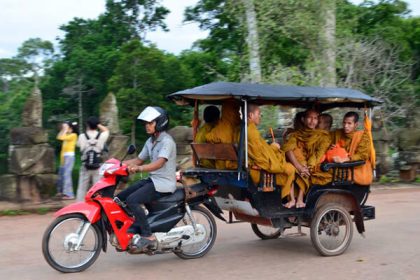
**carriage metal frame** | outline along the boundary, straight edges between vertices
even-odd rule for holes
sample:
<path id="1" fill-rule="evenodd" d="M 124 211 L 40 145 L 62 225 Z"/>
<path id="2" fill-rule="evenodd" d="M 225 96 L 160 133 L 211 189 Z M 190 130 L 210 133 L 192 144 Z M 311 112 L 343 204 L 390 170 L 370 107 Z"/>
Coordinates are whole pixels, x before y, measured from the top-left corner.
<path id="1" fill-rule="evenodd" d="M 330 163 L 321 165 L 324 172 L 332 169 L 333 179 L 329 184 L 321 186 L 312 184 L 305 196 L 306 207 L 288 209 L 283 206 L 280 196 L 281 188 L 277 187 L 273 192 L 264 192 L 251 181 L 249 174 L 247 144 L 247 117 L 242 117 L 241 126 L 240 140 L 238 145 L 228 144 L 192 144 L 195 159 L 197 164 L 202 158 L 228 160 L 238 160 L 238 170 L 221 170 L 196 167 L 183 171 L 183 176 L 192 177 L 198 179 L 200 183 L 213 188 L 217 186 L 218 190 L 213 199 L 220 209 L 211 210 L 219 218 L 229 223 L 242 222 L 249 222 L 255 234 L 262 239 L 274 239 L 284 235 L 284 230 L 298 226 L 298 235 L 303 235 L 300 227 L 309 227 L 312 244 L 319 253 L 324 256 L 333 256 L 342 254 L 350 245 L 353 234 L 353 220 L 360 235 L 365 232 L 364 221 L 375 219 L 375 206 L 365 205 L 370 191 L 370 186 L 359 186 L 352 181 L 355 167 L 362 165 L 365 161 L 358 161 L 342 163 Z M 232 98 L 241 103 L 241 115 L 247 116 L 247 103 L 251 102 L 263 105 L 280 105 L 292 107 L 311 108 L 315 105 L 320 111 L 337 107 L 370 108 L 380 104 L 380 100 L 371 97 L 359 91 L 351 89 L 289 86 L 240 83 L 217 82 L 173 93 L 167 97 L 180 105 L 191 105 L 195 107 L 195 115 L 198 115 L 198 104 L 220 104 L 226 99 Z M 222 216 L 223 210 L 228 211 L 229 215 L 227 220 Z M 236 157 L 228 156 L 234 153 Z"/>

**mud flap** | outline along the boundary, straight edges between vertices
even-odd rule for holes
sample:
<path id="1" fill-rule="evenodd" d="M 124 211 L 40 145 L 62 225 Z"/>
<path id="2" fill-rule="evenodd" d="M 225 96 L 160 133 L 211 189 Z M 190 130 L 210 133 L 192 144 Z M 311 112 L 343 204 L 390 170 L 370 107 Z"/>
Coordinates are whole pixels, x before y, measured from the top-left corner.
<path id="1" fill-rule="evenodd" d="M 354 223 L 355 221 L 356 228 L 359 233 L 363 235 L 364 231 L 365 233 L 365 228 L 364 223 L 363 216 L 361 212 L 360 208 L 354 211 Z"/>
<path id="2" fill-rule="evenodd" d="M 214 197 L 210 197 L 205 201 L 203 203 L 208 210 L 212 212 L 212 214 L 222 221 L 227 222 L 225 218 L 222 216 L 223 212 L 217 204 L 216 199 L 215 201 Z"/>

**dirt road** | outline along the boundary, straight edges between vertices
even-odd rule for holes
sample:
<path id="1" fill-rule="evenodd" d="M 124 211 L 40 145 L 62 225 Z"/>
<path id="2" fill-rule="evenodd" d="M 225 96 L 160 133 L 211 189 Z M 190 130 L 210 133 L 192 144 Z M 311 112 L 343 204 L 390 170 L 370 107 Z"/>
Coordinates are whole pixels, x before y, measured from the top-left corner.
<path id="1" fill-rule="evenodd" d="M 118 253 L 109 245 L 107 253 L 102 253 L 94 265 L 86 271 L 76 274 L 62 274 L 50 268 L 44 260 L 41 251 L 41 240 L 43 232 L 53 218 L 52 214 L 42 215 L 30 215 L 14 217 L 0 217 L 0 279 L 117 279 L 121 280 L 126 279 L 251 279 L 255 280 L 282 279 L 420 279 L 420 188 L 394 190 L 374 189 L 368 203 L 376 206 L 376 220 L 366 222 L 366 238 L 361 237 L 356 231 L 349 249 L 341 256 L 328 258 L 319 256 L 311 244 L 309 236 L 294 238 L 288 237 L 275 240 L 261 241 L 251 231 L 249 224 L 244 223 L 229 225 L 218 221 L 218 237 L 215 245 L 210 253 L 201 259 L 184 261 L 172 254 L 155 256 L 151 257 Z"/>

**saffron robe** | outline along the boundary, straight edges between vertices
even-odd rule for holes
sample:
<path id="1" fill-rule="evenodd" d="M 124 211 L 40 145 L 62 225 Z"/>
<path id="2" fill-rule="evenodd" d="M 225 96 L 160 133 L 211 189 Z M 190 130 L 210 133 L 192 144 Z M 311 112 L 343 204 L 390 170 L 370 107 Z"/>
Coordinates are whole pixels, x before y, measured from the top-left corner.
<path id="1" fill-rule="evenodd" d="M 357 131 L 347 134 L 341 129 L 334 131 L 333 138 L 333 143 L 338 143 L 342 147 L 349 153 L 349 157 L 351 161 L 363 160 L 367 162 L 362 166 L 356 167 L 354 170 L 354 182 L 361 185 L 370 185 L 373 180 L 373 173 L 371 164 L 370 160 L 371 154 L 371 143 L 368 134 L 364 131 Z"/>
<path id="2" fill-rule="evenodd" d="M 309 178 L 300 176 L 300 174 L 296 173 L 296 182 L 300 189 L 302 189 L 305 193 L 312 184 L 324 185 L 332 181 L 332 177 L 331 173 L 321 171 L 320 168 L 321 160 L 331 144 L 331 139 L 329 133 L 326 131 L 318 129 L 313 130 L 305 128 L 292 132 L 289 136 L 287 142 L 283 145 L 283 149 L 285 152 L 292 151 L 299 163 L 308 167 L 311 171 L 311 175 Z"/>
<path id="3" fill-rule="evenodd" d="M 207 143 L 206 136 L 210 131 L 214 128 L 215 124 L 205 123 L 198 129 L 195 139 L 195 143 Z M 200 165 L 201 167 L 210 168 L 215 168 L 215 161 L 213 160 L 205 159 L 201 159 L 200 161 Z"/>
<path id="4" fill-rule="evenodd" d="M 223 102 L 222 107 L 222 115 L 216 126 L 209 132 L 207 133 L 206 138 L 207 143 L 238 143 L 239 139 L 240 125 L 239 105 L 234 99 L 230 99 Z M 237 161 L 216 160 L 215 165 L 216 169 L 237 169 Z"/>
<path id="5" fill-rule="evenodd" d="M 295 169 L 293 165 L 287 162 L 286 163 L 285 153 L 274 146 L 270 145 L 263 139 L 254 123 L 248 123 L 248 153 L 250 169 L 250 175 L 254 183 L 258 184 L 260 180 L 260 170 L 252 169 L 252 166 L 256 166 L 266 171 L 266 172 L 275 174 L 276 183 L 282 187 L 281 196 L 283 198 L 289 195 L 292 184 L 294 180 Z"/>

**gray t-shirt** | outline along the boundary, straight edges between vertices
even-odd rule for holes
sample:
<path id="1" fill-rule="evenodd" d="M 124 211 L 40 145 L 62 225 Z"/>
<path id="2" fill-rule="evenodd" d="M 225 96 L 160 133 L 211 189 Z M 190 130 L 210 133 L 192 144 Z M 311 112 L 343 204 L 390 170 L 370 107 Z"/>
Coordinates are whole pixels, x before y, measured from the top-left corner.
<path id="1" fill-rule="evenodd" d="M 139 153 L 138 158 L 144 161 L 150 159 L 151 163 L 155 161 L 159 158 L 163 158 L 167 159 L 166 163 L 159 169 L 156 170 L 149 173 L 150 177 L 154 184 L 156 191 L 161 192 L 171 192 L 173 193 L 176 189 L 176 145 L 173 139 L 170 135 L 165 132 L 161 132 L 154 144 L 151 137 L 147 140 L 141 152 Z"/>

